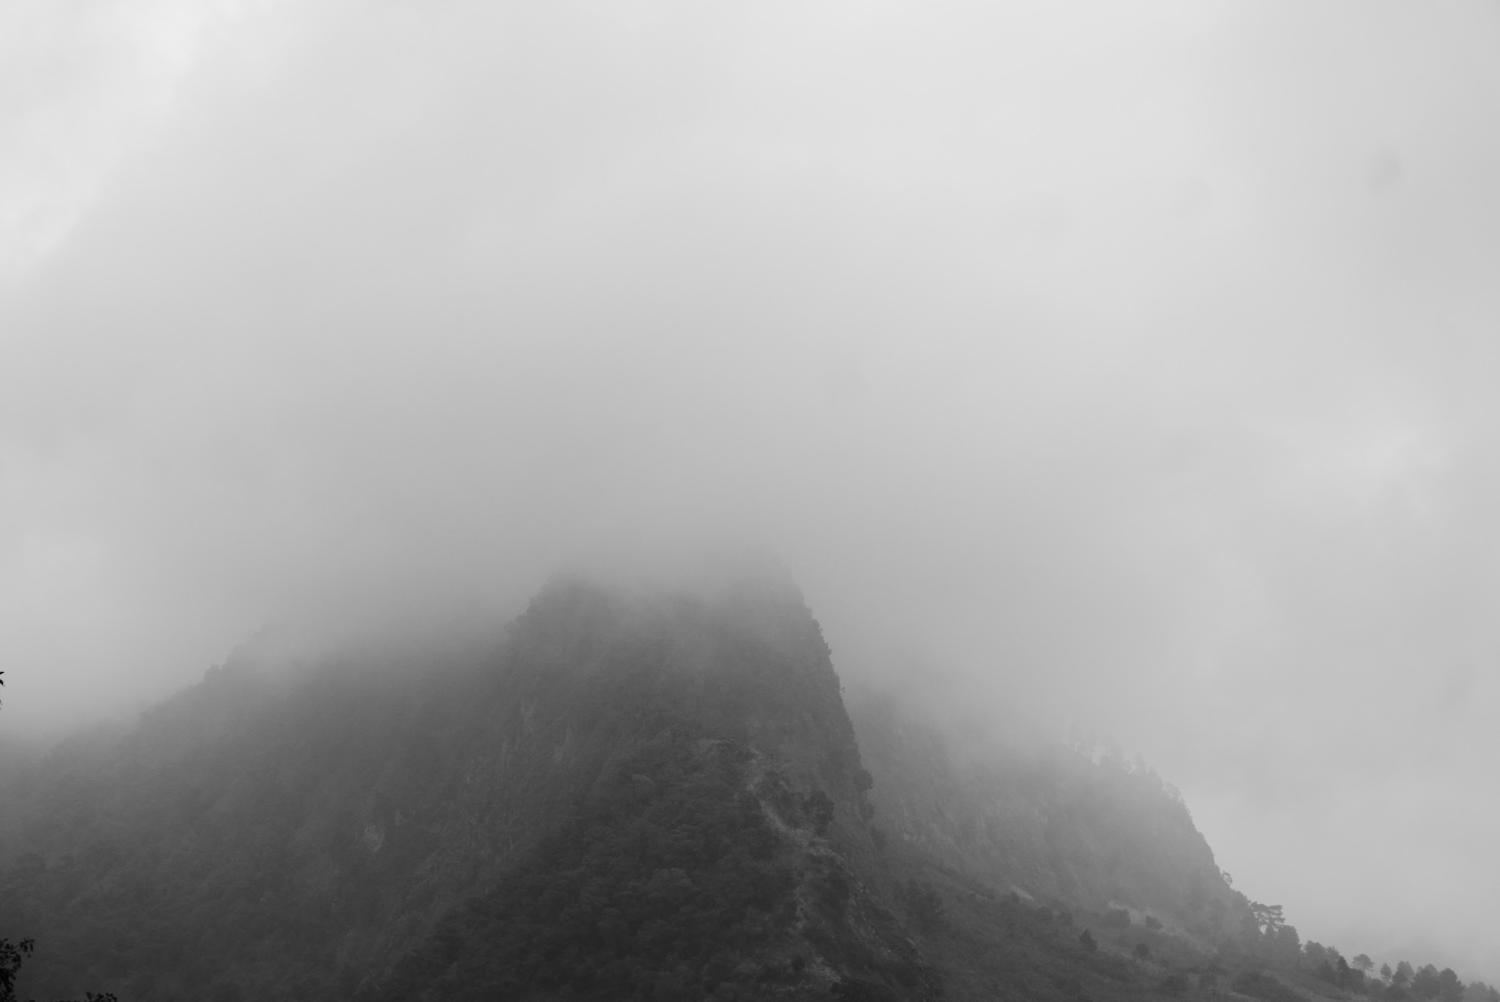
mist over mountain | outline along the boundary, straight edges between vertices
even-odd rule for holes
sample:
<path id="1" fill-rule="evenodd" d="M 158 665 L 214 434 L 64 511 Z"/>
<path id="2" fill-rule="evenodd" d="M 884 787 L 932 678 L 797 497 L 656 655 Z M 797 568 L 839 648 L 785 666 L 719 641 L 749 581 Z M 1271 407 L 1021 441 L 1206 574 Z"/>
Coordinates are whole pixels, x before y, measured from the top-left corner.
<path id="1" fill-rule="evenodd" d="M 718 592 L 698 553 L 747 545 L 779 553 L 833 651 L 888 844 L 920 855 L 903 876 L 937 892 L 965 930 L 1011 928 L 1031 970 L 1071 967 L 1044 896 L 1072 895 L 1075 923 L 1113 896 L 1169 887 L 1153 919 L 1192 925 L 1170 902 L 1208 862 L 1170 794 L 1248 899 L 1279 904 L 1302 938 L 1496 981 L 1499 716 L 1500 456 L 1500 284 L 1500 10 L 1492 1 L 1198 0 L 698 4 L 681 0 L 407 4 L 350 0 L 7 0 L 0 10 L 0 779 L 11 784 L 60 740 L 81 781 L 131 767 L 133 784 L 246 727 L 310 729 L 290 707 L 316 677 L 331 721 L 372 713 L 395 733 L 396 669 L 353 679 L 379 665 L 421 666 L 455 705 L 482 698 L 458 685 L 560 567 L 610 590 Z M 1115 824 L 1136 853 L 1156 824 L 1190 867 L 1096 858 Z M 998 872 L 1036 898 L 1023 912 L 965 897 L 961 889 Z M 244 735 L 205 789 L 237 782 L 238 756 L 277 741 Z M 75 805 L 32 791 L 26 815 L 60 825 Z M 669 754 L 662 765 L 690 786 L 710 778 Z M 1145 929 L 1096 928 L 1101 949 Z M 985 969 L 937 951 L 931 969 Z M 904 891 L 875 895 L 904 923 Z"/>
<path id="2" fill-rule="evenodd" d="M 794 581 L 772 560 L 696 565 L 690 585 L 564 577 L 541 591 L 509 626 L 307 655 L 305 643 L 266 631 L 127 730 L 86 732 L 0 774 L 0 937 L 41 942 L 21 971 L 20 997 L 69 997 L 106 986 L 124 999 L 617 999 L 1162 999 L 1228 990 L 1271 1002 L 1313 996 L 1491 1002 L 1500 995 L 1433 967 L 1409 971 L 1410 990 L 1316 942 L 1302 943 L 1281 906 L 1265 906 L 1231 886 L 1177 791 L 1146 767 L 1097 744 L 1026 736 L 965 744 L 927 710 L 866 690 L 848 705 L 822 632 Z"/>

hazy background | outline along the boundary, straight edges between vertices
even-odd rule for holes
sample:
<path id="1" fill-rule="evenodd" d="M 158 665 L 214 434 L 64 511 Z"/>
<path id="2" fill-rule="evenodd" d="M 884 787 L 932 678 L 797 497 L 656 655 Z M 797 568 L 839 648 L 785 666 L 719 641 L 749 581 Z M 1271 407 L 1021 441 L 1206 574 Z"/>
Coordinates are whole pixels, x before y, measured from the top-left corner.
<path id="1" fill-rule="evenodd" d="M 1282 904 L 1305 938 L 1498 980 L 1500 837 L 1496 587 L 1500 576 L 1500 341 L 1500 6 L 1492 2 L 1161 3 L 490 3 L 12 0 L 0 9 L 0 664 L 8 670 L 0 736 L 48 732 L 166 696 L 276 618 L 418 608 L 509 609 L 557 562 L 606 541 L 636 546 L 723 534 L 769 540 L 797 574 L 846 674 L 898 674 L 981 710 L 1113 733 L 1181 787 L 1224 866 L 1251 897 Z"/>

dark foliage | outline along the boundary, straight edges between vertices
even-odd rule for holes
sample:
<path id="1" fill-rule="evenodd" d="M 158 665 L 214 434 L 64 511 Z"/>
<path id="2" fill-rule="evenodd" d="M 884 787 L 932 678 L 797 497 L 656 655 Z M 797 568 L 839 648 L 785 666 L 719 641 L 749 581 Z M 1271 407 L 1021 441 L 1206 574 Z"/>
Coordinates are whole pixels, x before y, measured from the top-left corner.
<path id="1" fill-rule="evenodd" d="M 34 953 L 35 945 L 34 940 L 24 939 L 14 943 L 6 939 L 0 939 L 0 1002 L 17 1002 L 16 985 L 23 962 Z M 119 1002 L 113 993 L 95 993 L 90 991 L 85 994 L 83 1002 Z"/>
<path id="2" fill-rule="evenodd" d="M 16 943 L 0 938 L 0 1002 L 15 1002 L 15 982 L 23 962 L 34 951 L 34 941 L 25 939 Z"/>
<path id="3" fill-rule="evenodd" d="M 653 783 L 640 790 L 625 782 L 608 784 L 617 794 L 570 823 L 490 891 L 441 923 L 427 943 L 404 959 L 384 985 L 362 997 L 385 1000 L 424 999 L 555 998 L 602 999 L 700 998 L 727 985 L 742 985 L 748 998 L 757 982 L 798 980 L 803 965 L 768 963 L 793 916 L 796 878 L 755 798 L 744 787 L 744 750 L 727 746 L 703 748 L 696 738 L 670 736 L 619 764 L 620 775 L 650 775 Z"/>

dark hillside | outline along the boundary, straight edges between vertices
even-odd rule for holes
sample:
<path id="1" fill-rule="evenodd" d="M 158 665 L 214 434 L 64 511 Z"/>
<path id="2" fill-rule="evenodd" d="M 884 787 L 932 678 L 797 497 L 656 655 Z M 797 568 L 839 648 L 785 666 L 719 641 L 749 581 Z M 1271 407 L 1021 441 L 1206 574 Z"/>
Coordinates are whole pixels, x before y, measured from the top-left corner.
<path id="1" fill-rule="evenodd" d="M 132 998 L 380 998 L 395 985 L 485 983 L 493 971 L 530 971 L 521 988 L 545 998 L 562 989 L 560 969 L 579 994 L 611 995 L 622 977 L 646 998 L 663 964 L 687 993 L 744 983 L 794 996 L 855 978 L 915 996 L 928 991 L 920 962 L 876 890 L 861 882 L 872 852 L 859 756 L 822 635 L 793 587 L 759 579 L 721 588 L 708 598 L 632 596 L 573 581 L 548 589 L 489 650 L 456 650 L 427 663 L 358 669 L 338 664 L 289 680 L 242 656 L 148 716 L 131 735 L 60 750 L 8 786 L 0 813 L 0 894 L 8 904 L 0 935 L 32 935 L 42 945 L 22 976 L 25 990 L 62 995 L 104 985 Z M 638 959 L 639 972 L 580 969 L 576 955 Z M 577 896 L 600 906 L 577 912 Z"/>
<path id="2" fill-rule="evenodd" d="M 266 634 L 124 733 L 101 731 L 72 740 L 36 761 L 12 762 L 0 787 L 0 940 L 37 939 L 21 973 L 20 998 L 62 998 L 107 989 L 128 1000 L 789 999 L 1103 1002 L 1207 997 L 1498 1001 L 1490 989 L 1426 967 L 1382 978 L 1362 959 L 1301 938 L 1280 912 L 1230 888 L 1179 796 L 1149 770 L 1087 747 L 956 747 L 910 709 L 862 695 L 847 713 L 824 638 L 794 585 L 775 573 L 727 576 L 687 594 L 564 581 L 545 590 L 504 632 L 345 653 L 310 666 L 291 643 Z"/>

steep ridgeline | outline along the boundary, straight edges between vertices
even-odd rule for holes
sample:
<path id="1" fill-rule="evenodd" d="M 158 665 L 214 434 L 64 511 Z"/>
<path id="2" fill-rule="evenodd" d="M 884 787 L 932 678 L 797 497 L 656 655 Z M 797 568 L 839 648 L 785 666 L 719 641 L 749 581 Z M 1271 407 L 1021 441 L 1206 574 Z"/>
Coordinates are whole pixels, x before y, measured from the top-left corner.
<path id="1" fill-rule="evenodd" d="M 1060 743 L 1027 747 L 990 745 L 984 750 L 955 748 L 934 724 L 878 695 L 862 695 L 849 703 L 864 759 L 876 780 L 872 796 L 881 826 L 892 839 L 990 887 L 1071 910 L 1119 916 L 1121 911 L 1206 947 L 1232 946 L 1251 916 L 1245 897 L 1230 888 L 1177 792 L 1143 766 Z"/>
<path id="2" fill-rule="evenodd" d="M 929 998 L 939 985 L 904 926 L 910 921 L 884 879 L 869 825 L 868 783 L 822 635 L 792 584 L 762 576 L 737 580 L 693 596 L 628 594 L 574 581 L 548 588 L 497 642 L 460 645 L 422 657 L 343 659 L 297 675 L 268 671 L 250 650 L 148 715 L 132 733 L 74 742 L 12 778 L 0 793 L 0 937 L 34 936 L 40 946 L 22 974 L 21 997 L 51 997 L 107 988 L 132 999 L 598 999 Z"/>

